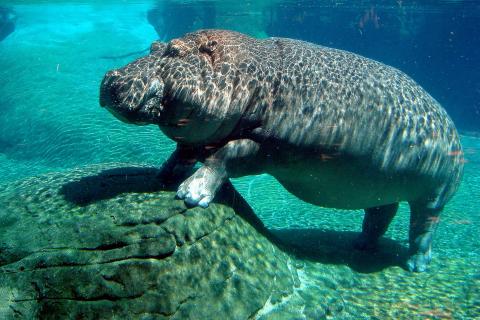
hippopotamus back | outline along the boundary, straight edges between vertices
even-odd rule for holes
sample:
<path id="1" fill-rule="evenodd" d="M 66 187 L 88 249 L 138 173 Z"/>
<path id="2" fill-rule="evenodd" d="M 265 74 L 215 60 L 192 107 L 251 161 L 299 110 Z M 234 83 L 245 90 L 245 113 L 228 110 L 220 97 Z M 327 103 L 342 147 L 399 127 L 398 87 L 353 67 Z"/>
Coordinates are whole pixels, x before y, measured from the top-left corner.
<path id="1" fill-rule="evenodd" d="M 361 56 L 345 51 L 325 47 L 291 39 L 274 38 L 263 41 L 273 43 L 277 48 L 279 67 L 275 66 L 275 71 L 281 70 L 277 77 L 275 98 L 269 106 L 264 107 L 263 126 L 257 131 L 288 144 L 338 158 L 352 158 L 388 175 L 411 177 L 413 185 L 415 180 L 425 180 L 433 188 L 443 187 L 437 206 L 443 206 L 457 190 L 463 170 L 463 155 L 457 132 L 452 121 L 440 104 L 412 79 L 399 70 Z"/>

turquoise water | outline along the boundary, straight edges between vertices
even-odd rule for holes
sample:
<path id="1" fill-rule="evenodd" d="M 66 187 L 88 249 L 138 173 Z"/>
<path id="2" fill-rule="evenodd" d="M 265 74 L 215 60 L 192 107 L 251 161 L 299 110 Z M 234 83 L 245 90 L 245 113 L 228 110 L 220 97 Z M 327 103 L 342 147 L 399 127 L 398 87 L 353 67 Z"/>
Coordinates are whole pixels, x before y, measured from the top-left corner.
<path id="1" fill-rule="evenodd" d="M 106 71 L 122 66 L 136 58 L 159 36 L 146 18 L 151 2 L 117 3 L 19 2 L 10 1 L 18 16 L 15 30 L 0 43 L 0 185 L 51 172 L 64 171 L 87 165 L 110 163 L 134 163 L 159 167 L 175 147 L 155 126 L 140 127 L 127 125 L 116 120 L 98 104 L 99 84 Z M 301 289 L 276 313 L 298 318 L 303 304 L 315 303 L 316 295 L 321 294 L 326 278 L 335 279 L 342 277 L 351 281 L 335 289 L 345 305 L 363 305 L 362 318 L 387 317 L 425 319 L 472 319 L 480 317 L 480 249 L 477 235 L 480 231 L 480 139 L 472 134 L 462 136 L 466 161 L 464 180 L 458 193 L 445 209 L 435 242 L 434 260 L 427 274 L 409 274 L 397 264 L 390 250 L 407 248 L 408 212 L 404 204 L 387 232 L 384 244 L 385 251 L 374 258 L 370 265 L 366 258 L 349 252 L 348 243 L 361 228 L 363 212 L 325 209 L 306 204 L 289 194 L 272 178 L 266 175 L 235 179 L 233 183 L 268 227 L 290 241 L 296 252 L 304 261 Z M 232 5 L 218 5 L 218 27 L 239 28 L 257 37 L 268 36 L 258 20 L 265 5 L 270 2 L 253 2 L 237 14 L 229 13 Z M 466 120 L 464 130 L 472 131 L 476 128 Z M 459 120 L 463 113 L 454 111 L 457 106 L 449 105 Z"/>

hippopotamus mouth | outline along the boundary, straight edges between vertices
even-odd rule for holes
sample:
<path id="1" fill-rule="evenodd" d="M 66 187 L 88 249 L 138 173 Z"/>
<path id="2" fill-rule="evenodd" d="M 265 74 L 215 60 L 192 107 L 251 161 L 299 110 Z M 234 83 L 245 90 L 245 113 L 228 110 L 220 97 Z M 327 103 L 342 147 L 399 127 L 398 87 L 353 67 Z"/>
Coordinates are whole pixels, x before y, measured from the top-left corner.
<path id="1" fill-rule="evenodd" d="M 116 69 L 107 73 L 102 82 L 100 89 L 100 105 L 105 108 L 117 118 L 122 121 L 139 125 L 152 124 L 159 124 L 164 107 L 163 99 L 164 97 L 164 85 L 162 79 L 155 77 L 150 77 L 128 78 Z"/>

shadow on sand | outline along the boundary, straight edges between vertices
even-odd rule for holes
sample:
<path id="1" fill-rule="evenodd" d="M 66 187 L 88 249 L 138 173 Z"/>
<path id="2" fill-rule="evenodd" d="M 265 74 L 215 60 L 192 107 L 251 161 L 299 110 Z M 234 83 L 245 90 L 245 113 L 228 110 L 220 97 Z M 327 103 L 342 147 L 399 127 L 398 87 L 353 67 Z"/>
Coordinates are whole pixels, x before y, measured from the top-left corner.
<path id="1" fill-rule="evenodd" d="M 293 255 L 297 258 L 328 264 L 346 265 L 358 272 L 365 273 L 376 272 L 391 266 L 402 266 L 407 256 L 407 249 L 395 241 L 388 239 L 381 239 L 378 249 L 370 251 L 358 251 L 353 248 L 353 242 L 359 233 L 354 232 L 344 232 L 328 230 L 308 229 L 294 229 L 268 230 L 263 223 L 255 214 L 252 209 L 231 183 L 227 182 L 222 187 L 216 197 L 214 202 L 224 204 L 233 208 L 238 215 L 273 243 L 289 254 Z M 96 175 L 83 177 L 79 180 L 70 182 L 64 185 L 60 191 L 67 201 L 79 206 L 85 206 L 98 201 L 110 199 L 124 193 L 147 193 L 163 191 L 174 192 L 182 179 L 176 182 L 166 182 L 158 179 L 159 169 L 155 168 L 127 167 L 104 170 Z"/>
<path id="2" fill-rule="evenodd" d="M 398 266 L 403 267 L 407 257 L 408 249 L 397 242 L 393 240 L 385 238 L 381 239 L 377 248 L 371 250 L 363 251 L 355 250 L 353 244 L 360 233 L 356 232 L 311 229 L 284 229 L 280 230 L 269 230 L 282 242 L 283 246 L 289 253 L 294 255 L 298 258 L 327 264 L 346 265 L 357 272 L 364 273 L 368 273 L 377 272 L 392 266 Z"/>

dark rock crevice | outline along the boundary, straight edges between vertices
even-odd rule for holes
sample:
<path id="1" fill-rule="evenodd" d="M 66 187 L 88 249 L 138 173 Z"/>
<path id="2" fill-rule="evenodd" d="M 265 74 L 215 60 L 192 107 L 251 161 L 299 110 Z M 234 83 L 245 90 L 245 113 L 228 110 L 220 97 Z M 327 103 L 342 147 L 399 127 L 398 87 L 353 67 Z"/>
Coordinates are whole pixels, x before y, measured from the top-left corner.
<path id="1" fill-rule="evenodd" d="M 103 300 L 115 302 L 123 300 L 131 300 L 141 298 L 144 294 L 136 296 L 121 297 L 104 295 L 96 298 L 87 299 L 77 298 L 52 297 L 40 297 L 33 299 L 25 299 L 11 300 L 14 302 L 23 302 L 34 301 L 38 302 L 50 300 L 55 300 L 59 301 L 63 300 L 79 302 L 90 302 L 105 301 Z"/>
<path id="2" fill-rule="evenodd" d="M 116 249 L 121 249 L 131 244 L 125 242 L 119 241 L 119 242 L 104 244 L 102 244 L 96 247 L 92 248 L 77 248 L 77 250 L 92 251 L 106 251 Z"/>

